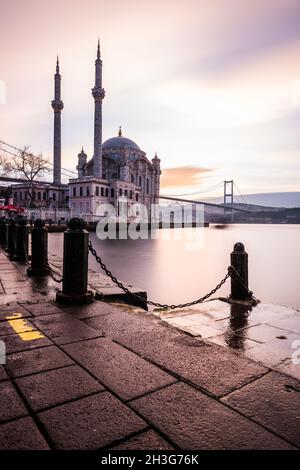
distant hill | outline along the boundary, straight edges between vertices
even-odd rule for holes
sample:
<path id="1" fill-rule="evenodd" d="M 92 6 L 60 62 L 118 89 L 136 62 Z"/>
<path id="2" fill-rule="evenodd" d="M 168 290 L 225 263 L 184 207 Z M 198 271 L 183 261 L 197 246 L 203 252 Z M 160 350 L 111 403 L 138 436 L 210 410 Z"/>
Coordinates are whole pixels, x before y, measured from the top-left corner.
<path id="1" fill-rule="evenodd" d="M 296 207 L 300 207 L 300 191 L 298 192 L 289 192 L 267 193 L 247 194 L 243 195 L 245 199 L 246 203 L 260 206 L 271 207 L 292 208 Z M 206 198 L 202 200 L 205 201 L 215 203 L 223 203 L 223 198 L 217 197 L 215 198 Z M 242 202 L 241 197 L 235 198 L 235 202 Z"/>

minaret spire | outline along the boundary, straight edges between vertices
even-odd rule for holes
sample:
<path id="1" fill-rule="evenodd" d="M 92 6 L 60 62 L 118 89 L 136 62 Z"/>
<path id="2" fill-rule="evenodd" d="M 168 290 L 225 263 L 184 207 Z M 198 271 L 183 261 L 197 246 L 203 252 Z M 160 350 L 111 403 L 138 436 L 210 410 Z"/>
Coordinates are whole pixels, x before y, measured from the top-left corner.
<path id="1" fill-rule="evenodd" d="M 105 95 L 105 91 L 102 87 L 102 62 L 100 52 L 100 42 L 98 38 L 97 53 L 97 57 L 95 63 L 95 85 L 92 90 L 92 94 L 94 98 L 95 104 L 94 127 L 94 144 L 93 167 L 93 174 L 95 177 L 102 178 L 102 101 Z"/>
<path id="2" fill-rule="evenodd" d="M 52 100 L 51 104 L 54 111 L 54 125 L 53 148 L 53 183 L 59 185 L 61 184 L 61 111 L 64 107 L 63 102 L 61 99 L 61 76 L 59 72 L 59 60 L 57 55 L 56 68 L 56 72 L 54 76 L 54 100 Z"/>
<path id="3" fill-rule="evenodd" d="M 100 39 L 98 38 L 97 53 L 97 59 L 100 59 L 101 58 L 100 49 Z"/>

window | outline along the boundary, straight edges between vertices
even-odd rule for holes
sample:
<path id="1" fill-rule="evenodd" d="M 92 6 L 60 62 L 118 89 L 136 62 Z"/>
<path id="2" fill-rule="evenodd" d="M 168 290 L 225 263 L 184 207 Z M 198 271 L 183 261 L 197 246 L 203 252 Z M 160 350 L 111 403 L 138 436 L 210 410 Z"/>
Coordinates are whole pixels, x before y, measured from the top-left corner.
<path id="1" fill-rule="evenodd" d="M 56 193 L 53 193 L 52 197 L 53 201 L 56 201 Z"/>
<path id="2" fill-rule="evenodd" d="M 114 198 L 114 188 L 111 188 L 111 198 Z"/>
<path id="3" fill-rule="evenodd" d="M 90 194 L 90 189 L 88 185 L 86 188 L 86 196 L 89 196 Z"/>
<path id="4" fill-rule="evenodd" d="M 83 194 L 83 187 L 80 187 L 80 195 L 82 198 Z"/>
<path id="5" fill-rule="evenodd" d="M 112 179 L 117 179 L 117 173 L 113 173 L 112 175 Z"/>
<path id="6" fill-rule="evenodd" d="M 142 178 L 143 177 L 139 176 L 139 186 L 142 186 Z"/>
<path id="7" fill-rule="evenodd" d="M 137 202 L 139 199 L 139 195 L 137 192 L 135 196 Z"/>
<path id="8" fill-rule="evenodd" d="M 126 188 L 124 191 L 124 195 L 127 196 L 128 194 L 128 190 Z"/>
<path id="9" fill-rule="evenodd" d="M 45 202 L 46 198 L 46 192 L 43 192 L 43 199 Z"/>
<path id="10" fill-rule="evenodd" d="M 119 188 L 119 196 L 122 196 L 123 192 L 122 188 Z"/>
<path id="11" fill-rule="evenodd" d="M 131 182 L 134 183 L 134 176 L 135 175 L 131 174 Z"/>
<path id="12" fill-rule="evenodd" d="M 148 195 L 149 193 L 149 178 L 147 178 L 146 185 L 146 191 Z"/>
<path id="13" fill-rule="evenodd" d="M 73 189 L 73 197 L 76 197 L 76 186 L 74 186 Z"/>
<path id="14" fill-rule="evenodd" d="M 109 196 L 109 192 L 108 188 L 105 188 L 105 196 L 108 197 Z"/>
<path id="15" fill-rule="evenodd" d="M 133 191 L 131 189 L 130 192 L 130 197 L 129 195 L 130 199 L 132 199 L 133 195 Z"/>
<path id="16" fill-rule="evenodd" d="M 36 200 L 36 193 L 34 190 L 32 193 L 32 200 Z"/>
<path id="17" fill-rule="evenodd" d="M 22 192 L 20 192 L 19 195 L 19 199 L 22 200 Z"/>
<path id="18" fill-rule="evenodd" d="M 99 186 L 96 186 L 96 194 L 95 192 L 96 196 L 99 196 Z"/>
<path id="19" fill-rule="evenodd" d="M 38 192 L 38 200 L 41 200 L 41 192 Z"/>
<path id="20" fill-rule="evenodd" d="M 101 187 L 101 195 L 103 198 L 104 194 L 104 189 L 105 188 Z"/>

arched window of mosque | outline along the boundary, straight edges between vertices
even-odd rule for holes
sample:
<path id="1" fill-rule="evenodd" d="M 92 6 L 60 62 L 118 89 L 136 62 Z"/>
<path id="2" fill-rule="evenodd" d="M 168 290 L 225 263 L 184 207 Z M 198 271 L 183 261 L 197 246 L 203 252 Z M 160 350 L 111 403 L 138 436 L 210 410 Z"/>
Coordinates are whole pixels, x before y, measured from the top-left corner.
<path id="1" fill-rule="evenodd" d="M 76 197 L 76 186 L 74 186 L 73 189 L 73 197 Z"/>
<path id="2" fill-rule="evenodd" d="M 111 198 L 114 198 L 114 188 L 111 188 Z"/>
<path id="3" fill-rule="evenodd" d="M 103 198 L 104 194 L 104 189 L 105 188 L 101 187 L 101 195 Z"/>
<path id="4" fill-rule="evenodd" d="M 90 189 L 88 185 L 86 188 L 86 196 L 89 196 L 90 194 Z"/>
<path id="5" fill-rule="evenodd" d="M 134 176 L 135 175 L 131 174 L 131 182 L 134 183 Z"/>
<path id="6" fill-rule="evenodd" d="M 105 190 L 105 196 L 108 197 L 109 195 L 109 190 L 107 187 Z"/>
<path id="7" fill-rule="evenodd" d="M 142 184 L 142 178 L 143 177 L 139 176 L 139 186 L 143 185 Z"/>
<path id="8" fill-rule="evenodd" d="M 146 191 L 148 195 L 149 193 L 149 178 L 147 178 L 146 185 Z"/>

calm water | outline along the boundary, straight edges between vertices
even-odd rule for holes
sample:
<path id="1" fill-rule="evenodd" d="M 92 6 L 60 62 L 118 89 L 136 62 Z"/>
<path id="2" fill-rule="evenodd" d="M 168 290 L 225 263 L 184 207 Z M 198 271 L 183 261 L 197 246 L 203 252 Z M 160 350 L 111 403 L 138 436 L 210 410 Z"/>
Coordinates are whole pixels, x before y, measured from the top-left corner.
<path id="1" fill-rule="evenodd" d="M 203 229 L 180 229 L 159 231 L 159 239 L 141 240 L 98 240 L 95 233 L 90 234 L 93 244 L 113 274 L 121 279 L 146 290 L 150 299 L 166 303 L 176 303 L 190 301 L 211 290 L 223 277 L 229 263 L 230 253 L 235 242 L 242 241 L 249 255 L 249 286 L 256 296 L 263 301 L 296 307 L 300 307 L 299 275 L 300 271 L 300 225 L 234 225 L 222 230 L 213 226 Z M 62 256 L 63 234 L 49 234 L 49 251 Z M 230 282 L 228 281 L 219 293 L 225 295 L 229 294 Z M 90 267 L 97 269 L 96 261 L 90 256 Z M 174 238 L 183 235 L 191 237 L 192 241 Z M 198 243 L 194 241 L 197 235 Z"/>

